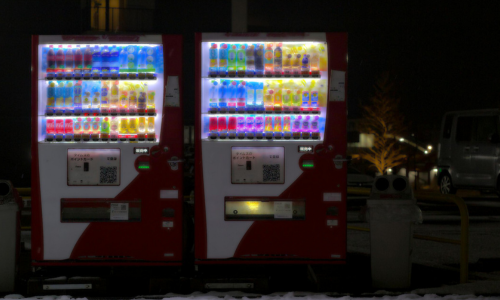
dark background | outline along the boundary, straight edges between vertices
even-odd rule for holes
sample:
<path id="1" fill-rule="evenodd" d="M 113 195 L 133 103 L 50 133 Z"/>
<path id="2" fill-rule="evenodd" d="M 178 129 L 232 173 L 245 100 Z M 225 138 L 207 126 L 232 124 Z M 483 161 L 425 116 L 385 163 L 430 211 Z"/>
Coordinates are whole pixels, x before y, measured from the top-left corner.
<path id="1" fill-rule="evenodd" d="M 348 102 L 349 118 L 359 118 L 359 106 L 369 99 L 375 77 L 386 71 L 392 71 L 397 77 L 402 112 L 410 125 L 410 130 L 425 142 L 436 143 L 441 119 L 445 111 L 470 109 L 499 108 L 500 94 L 500 7 L 500 1 L 344 1 L 248 0 L 248 32 L 312 32 L 345 31 L 349 33 Z M 0 179 L 9 179 L 18 187 L 30 186 L 31 85 L 30 81 L 31 55 L 31 35 L 100 34 L 90 28 L 90 1 L 74 1 L 52 0 L 48 1 L 3 1 L 0 5 L 2 12 L 0 20 L 1 42 L 0 66 L 4 69 L 0 99 L 1 156 Z M 140 32 L 149 33 L 182 34 L 184 38 L 183 77 L 184 125 L 194 125 L 194 32 L 231 32 L 231 1 L 158 1 L 152 1 L 153 26 Z"/>

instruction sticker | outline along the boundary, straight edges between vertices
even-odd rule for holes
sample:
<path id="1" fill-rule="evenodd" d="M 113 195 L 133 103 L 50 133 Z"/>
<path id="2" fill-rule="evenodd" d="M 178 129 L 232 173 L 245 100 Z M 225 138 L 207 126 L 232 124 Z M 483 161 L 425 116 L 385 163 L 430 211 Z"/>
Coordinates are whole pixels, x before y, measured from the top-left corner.
<path id="1" fill-rule="evenodd" d="M 274 202 L 274 218 L 277 219 L 291 219 L 292 217 L 293 212 L 292 207 L 292 202 L 288 201 L 281 201 L 277 202 Z"/>
<path id="2" fill-rule="evenodd" d="M 331 73 L 330 86 L 330 90 L 329 101 L 345 101 L 345 73 L 344 71 L 340 71 L 332 70 Z"/>
<path id="3" fill-rule="evenodd" d="M 129 203 L 111 203 L 110 206 L 110 220 L 129 220 Z"/>
<path id="4" fill-rule="evenodd" d="M 167 107 L 180 107 L 180 101 L 179 84 L 179 80 L 178 76 L 168 76 L 166 85 L 164 106 Z"/>

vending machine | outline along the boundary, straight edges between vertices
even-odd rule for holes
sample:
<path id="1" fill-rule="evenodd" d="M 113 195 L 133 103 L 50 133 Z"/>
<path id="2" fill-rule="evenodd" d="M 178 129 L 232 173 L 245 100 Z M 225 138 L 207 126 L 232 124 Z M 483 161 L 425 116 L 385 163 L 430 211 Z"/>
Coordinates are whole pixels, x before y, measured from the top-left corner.
<path id="1" fill-rule="evenodd" d="M 329 264 L 344 263 L 346 258 L 346 105 L 347 33 L 197 33 L 196 38 L 196 121 L 195 257 L 197 264 L 238 263 L 314 263 Z"/>
<path id="2" fill-rule="evenodd" d="M 179 265 L 182 258 L 182 150 L 183 142 L 182 105 L 180 88 L 182 69 L 182 37 L 173 35 L 89 36 L 32 36 L 32 257 L 34 266 L 97 265 Z"/>

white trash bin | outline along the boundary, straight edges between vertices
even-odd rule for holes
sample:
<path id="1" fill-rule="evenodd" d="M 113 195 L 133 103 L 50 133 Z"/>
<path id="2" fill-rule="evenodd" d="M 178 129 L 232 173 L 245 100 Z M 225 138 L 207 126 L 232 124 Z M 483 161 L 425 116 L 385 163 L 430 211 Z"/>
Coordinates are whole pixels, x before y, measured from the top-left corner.
<path id="1" fill-rule="evenodd" d="M 17 251 L 19 250 L 18 239 L 19 234 L 18 229 L 18 205 L 14 202 L 9 202 L 14 200 L 11 182 L 4 181 L 0 181 L 0 262 L 0 293 L 13 292 L 15 287 L 15 282 L 17 267 Z M 7 190 L 6 184 L 9 185 L 10 190 Z"/>
<path id="2" fill-rule="evenodd" d="M 376 288 L 401 289 L 411 287 L 411 276 L 413 241 L 413 227 L 416 222 L 421 222 L 421 212 L 416 203 L 406 177 L 394 175 L 380 176 L 376 178 L 370 197 L 367 201 L 368 215 L 370 226 L 371 264 L 372 286 Z M 396 181 L 395 187 L 392 185 Z"/>

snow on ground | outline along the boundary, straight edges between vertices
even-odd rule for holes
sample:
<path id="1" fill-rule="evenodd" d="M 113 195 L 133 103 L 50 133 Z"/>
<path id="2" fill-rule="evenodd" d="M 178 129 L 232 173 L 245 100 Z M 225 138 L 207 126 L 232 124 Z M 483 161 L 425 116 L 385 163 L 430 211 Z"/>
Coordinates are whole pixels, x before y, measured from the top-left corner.
<path id="1" fill-rule="evenodd" d="M 189 299 L 204 300 L 218 300 L 222 298 L 225 300 L 253 300 L 257 299 L 266 300 L 327 300 L 335 299 L 352 300 L 380 299 L 381 300 L 425 300 L 429 299 L 436 300 L 466 300 L 470 299 L 481 300 L 500 299 L 500 297 L 488 297 L 469 295 L 456 295 L 439 296 L 435 294 L 427 294 L 422 296 L 415 294 L 405 294 L 393 296 L 388 296 L 386 291 L 380 291 L 377 296 L 356 297 L 325 294 L 305 293 L 296 293 L 292 292 L 286 293 L 275 293 L 268 295 L 247 294 L 240 292 L 219 292 L 201 293 L 197 292 L 189 295 L 183 295 L 169 294 L 162 296 L 154 296 L 154 299 L 160 299 L 159 297 L 170 300 L 185 300 Z M 24 298 L 20 295 L 7 295 L 5 299 L 43 300 L 87 300 L 87 298 L 73 298 L 70 296 L 44 296 Z M 148 299 L 148 296 L 141 296 L 133 299 Z"/>

